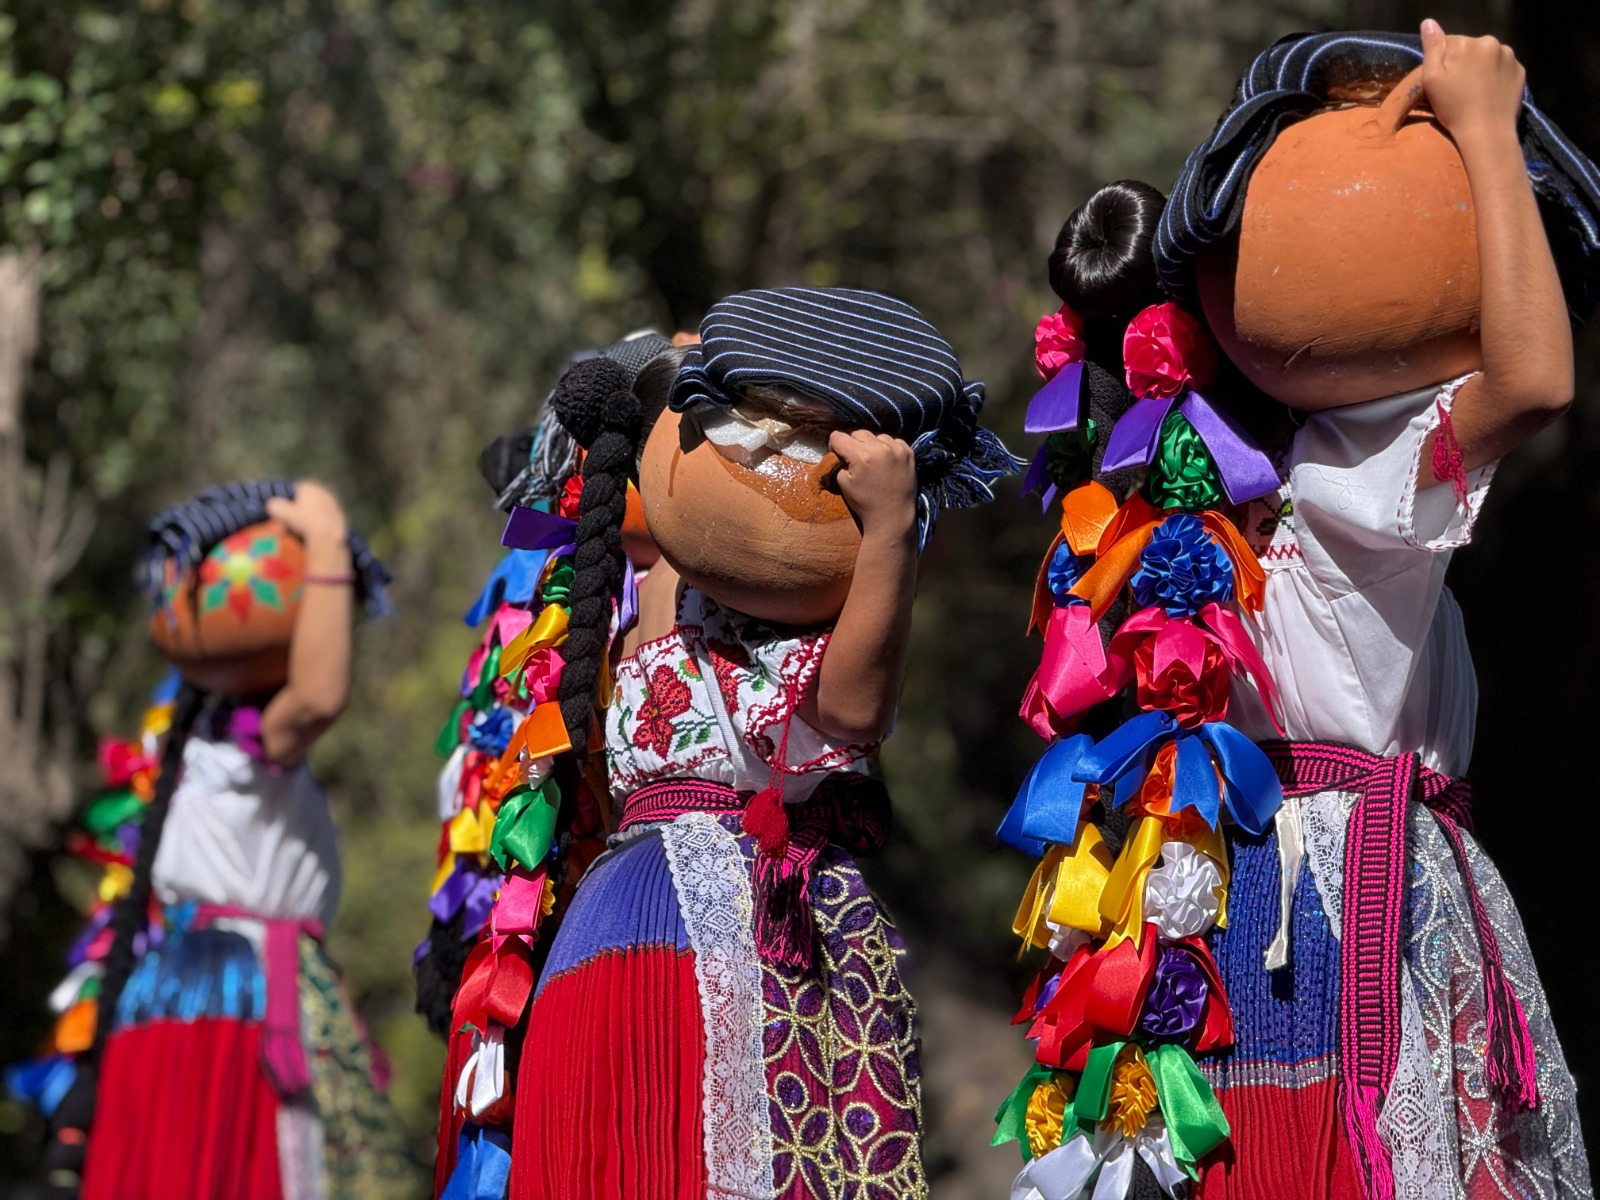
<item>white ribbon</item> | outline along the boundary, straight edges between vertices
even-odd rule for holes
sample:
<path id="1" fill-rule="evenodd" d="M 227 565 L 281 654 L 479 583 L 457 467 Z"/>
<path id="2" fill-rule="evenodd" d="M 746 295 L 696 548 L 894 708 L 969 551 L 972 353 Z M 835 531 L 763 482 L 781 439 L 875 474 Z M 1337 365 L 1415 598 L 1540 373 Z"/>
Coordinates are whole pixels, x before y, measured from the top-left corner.
<path id="1" fill-rule="evenodd" d="M 1163 938 L 1178 939 L 1203 934 L 1213 926 L 1220 910 L 1221 873 L 1214 861 L 1187 842 L 1169 840 L 1161 847 L 1162 863 L 1151 870 L 1147 878 L 1144 906 L 1145 920 L 1156 925 Z"/>
<path id="2" fill-rule="evenodd" d="M 437 784 L 437 796 L 439 819 L 443 822 L 448 822 L 458 815 L 462 807 L 461 784 L 465 758 L 468 750 L 468 743 L 462 742 L 455 749 L 440 772 Z"/>
<path id="3" fill-rule="evenodd" d="M 102 964 L 94 961 L 85 961 L 72 969 L 51 992 L 48 1001 L 50 1010 L 57 1015 L 64 1014 L 76 1003 L 88 981 L 99 976 L 102 972 Z"/>
<path id="4" fill-rule="evenodd" d="M 1280 914 L 1277 932 L 1265 951 L 1264 958 L 1265 968 L 1270 971 L 1282 968 L 1287 964 L 1295 893 L 1305 854 L 1304 834 L 1299 799 L 1285 798 L 1274 817 L 1280 867 Z"/>
<path id="5" fill-rule="evenodd" d="M 503 1097 L 505 1092 L 504 1029 L 491 1021 L 487 1036 L 474 1032 L 472 1053 L 458 1077 L 454 1099 L 456 1109 L 468 1111 L 472 1117 L 479 1117 Z"/>
<path id="6" fill-rule="evenodd" d="M 1029 1162 L 1016 1179 L 1011 1189 L 1011 1200 L 1108 1200 L 1122 1200 L 1131 1188 L 1135 1158 L 1143 1158 L 1160 1186 L 1169 1196 L 1188 1177 L 1176 1161 L 1163 1118 L 1153 1113 L 1139 1133 L 1131 1139 L 1103 1124 L 1098 1127 L 1092 1141 L 1081 1132 L 1056 1149 Z"/>

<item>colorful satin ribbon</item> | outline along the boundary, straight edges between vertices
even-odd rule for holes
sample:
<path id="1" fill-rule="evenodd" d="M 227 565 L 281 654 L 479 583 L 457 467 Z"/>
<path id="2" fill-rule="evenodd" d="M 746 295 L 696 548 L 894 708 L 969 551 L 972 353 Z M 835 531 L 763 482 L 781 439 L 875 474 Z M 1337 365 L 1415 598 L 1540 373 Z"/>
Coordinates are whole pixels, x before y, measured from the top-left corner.
<path id="1" fill-rule="evenodd" d="M 1168 712 L 1143 712 L 1082 754 L 1073 768 L 1074 780 L 1112 787 L 1130 773 L 1148 766 L 1149 757 L 1167 738 L 1177 743 L 1177 763 L 1172 788 L 1171 812 L 1176 813 L 1192 806 L 1208 825 L 1215 827 L 1223 804 L 1235 822 L 1248 833 L 1262 834 L 1283 800 L 1282 786 L 1270 760 L 1252 740 L 1223 722 L 1207 722 L 1193 729 L 1183 728 Z"/>
<path id="2" fill-rule="evenodd" d="M 1174 405 L 1200 436 L 1212 458 L 1230 502 L 1237 505 L 1276 490 L 1279 480 L 1270 458 L 1225 410 L 1218 408 L 1196 390 L 1190 389 L 1179 398 L 1142 397 L 1115 422 L 1100 469 L 1108 473 L 1148 464 L 1155 455 L 1163 424 Z"/>
<path id="3" fill-rule="evenodd" d="M 1096 548 L 1097 562 L 1070 590 L 1070 594 L 1088 602 L 1096 620 L 1103 616 L 1138 567 L 1139 559 L 1157 527 L 1168 515 L 1136 493 L 1125 502 L 1105 527 Z M 1197 514 L 1209 533 L 1217 540 L 1234 564 L 1235 601 L 1247 612 L 1260 612 L 1264 601 L 1265 574 L 1254 552 L 1230 521 L 1216 512 Z"/>

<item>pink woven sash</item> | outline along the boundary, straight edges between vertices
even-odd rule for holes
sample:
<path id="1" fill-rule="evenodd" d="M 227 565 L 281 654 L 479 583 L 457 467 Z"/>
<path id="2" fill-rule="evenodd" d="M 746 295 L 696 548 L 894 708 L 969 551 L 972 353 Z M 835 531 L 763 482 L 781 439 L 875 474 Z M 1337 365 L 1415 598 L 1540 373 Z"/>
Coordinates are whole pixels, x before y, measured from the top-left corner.
<path id="1" fill-rule="evenodd" d="M 1534 1049 L 1523 1010 L 1505 974 L 1498 942 L 1467 858 L 1462 829 L 1471 830 L 1469 785 L 1424 767 L 1416 753 L 1385 758 L 1349 747 L 1317 743 L 1266 742 L 1261 745 L 1278 772 L 1286 798 L 1336 790 L 1359 794 L 1347 831 L 1340 956 L 1339 1041 L 1342 1105 L 1347 1134 L 1361 1163 L 1370 1200 L 1393 1200 L 1394 1183 L 1388 1155 L 1377 1131 L 1377 1116 L 1398 1064 L 1401 1016 L 1401 965 L 1406 896 L 1406 805 L 1414 799 L 1430 809 L 1447 839 L 1469 899 L 1481 955 L 1486 995 L 1489 1082 L 1513 1108 L 1531 1108 L 1537 1104 Z"/>
<path id="2" fill-rule="evenodd" d="M 290 919 L 270 918 L 237 906 L 202 904 L 196 918 L 207 925 L 217 919 L 244 919 L 260 921 L 265 929 L 264 968 L 266 987 L 266 1006 L 260 1048 L 263 1067 L 276 1092 L 287 1100 L 310 1089 L 312 1081 L 301 1032 L 301 1014 L 298 984 L 300 972 L 299 937 L 302 932 L 320 940 L 324 934 L 322 923 L 314 919 Z"/>
<path id="3" fill-rule="evenodd" d="M 886 846 L 891 823 L 887 791 L 879 781 L 854 773 L 836 773 L 827 777 L 806 802 L 781 806 L 788 833 L 773 853 L 758 848 L 753 878 L 756 946 L 763 960 L 778 965 L 809 968 L 816 929 L 808 890 L 815 865 L 830 842 L 858 854 L 871 854 Z M 672 819 L 691 811 L 719 814 L 746 812 L 754 795 L 724 785 L 697 780 L 671 780 L 647 785 L 630 795 L 624 803 L 620 828 Z"/>

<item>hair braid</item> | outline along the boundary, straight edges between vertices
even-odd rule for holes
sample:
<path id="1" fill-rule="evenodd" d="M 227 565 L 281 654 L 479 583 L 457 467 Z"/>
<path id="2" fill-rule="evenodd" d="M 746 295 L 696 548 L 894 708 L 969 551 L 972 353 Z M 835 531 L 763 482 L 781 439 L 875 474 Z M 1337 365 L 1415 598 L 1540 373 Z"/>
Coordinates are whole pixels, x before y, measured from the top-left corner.
<path id="1" fill-rule="evenodd" d="M 584 756 L 596 701 L 603 657 L 607 653 L 613 608 L 623 580 L 625 560 L 621 532 L 626 510 L 626 489 L 636 461 L 641 423 L 640 407 L 624 368 L 602 358 L 575 364 L 563 377 L 550 401 L 562 423 L 587 451 L 584 459 L 567 638 L 562 648 L 564 667 L 558 694 L 562 715 L 575 755 Z"/>
<path id="2" fill-rule="evenodd" d="M 163 829 L 179 779 L 185 744 L 207 694 L 189 684 L 183 684 L 176 699 L 172 725 L 164 751 L 153 796 L 140 829 L 139 842 L 129 891 L 113 913 L 111 924 L 113 935 L 107 954 L 98 1003 L 96 1033 L 90 1058 L 97 1063 L 114 1020 L 116 1008 L 136 962 L 136 937 L 146 927 L 149 903 L 153 888 L 153 866 Z"/>
<path id="3" fill-rule="evenodd" d="M 147 926 L 154 860 L 181 770 L 184 745 L 204 702 L 205 693 L 185 683 L 176 697 L 173 718 L 154 793 L 142 822 L 130 889 L 115 909 L 110 926 L 113 936 L 105 961 L 97 1004 L 94 1041 L 78 1067 L 78 1075 L 52 1115 L 49 1139 L 41 1169 L 49 1176 L 81 1174 L 85 1153 L 86 1136 L 92 1124 L 97 1100 L 98 1067 L 122 994 L 136 964 L 136 938 Z"/>

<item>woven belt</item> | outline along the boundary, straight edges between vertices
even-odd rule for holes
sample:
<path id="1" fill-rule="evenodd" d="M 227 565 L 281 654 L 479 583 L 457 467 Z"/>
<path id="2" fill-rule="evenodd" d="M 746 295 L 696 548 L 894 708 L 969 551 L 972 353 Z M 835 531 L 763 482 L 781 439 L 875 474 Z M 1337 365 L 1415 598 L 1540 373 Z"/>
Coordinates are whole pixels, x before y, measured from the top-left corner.
<path id="1" fill-rule="evenodd" d="M 1376 1126 L 1378 1112 L 1398 1064 L 1401 1030 L 1401 964 L 1406 890 L 1406 806 L 1414 800 L 1430 809 L 1448 841 L 1470 902 L 1482 960 L 1486 999 L 1489 1083 L 1515 1108 L 1533 1108 L 1537 1103 L 1534 1049 L 1523 1010 L 1506 976 L 1497 938 L 1474 879 L 1461 830 L 1471 829 L 1469 784 L 1426 768 L 1415 753 L 1386 758 L 1345 746 L 1297 742 L 1261 743 L 1278 774 L 1287 798 L 1333 790 L 1356 793 L 1359 797 L 1347 827 L 1340 960 L 1339 1032 L 1342 1102 L 1346 1131 L 1364 1169 L 1369 1198 L 1387 1200 L 1395 1192 L 1391 1167 Z"/>

